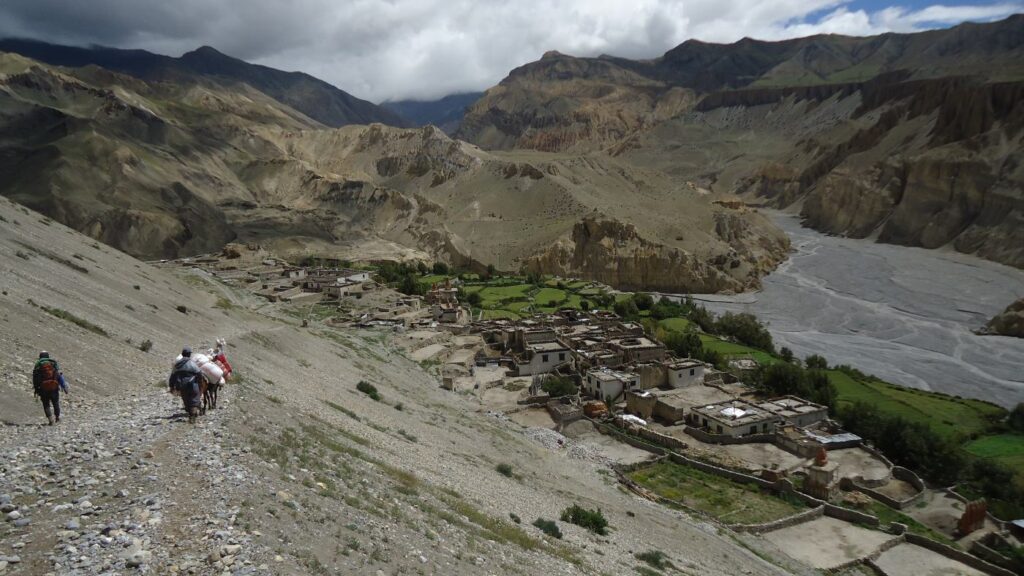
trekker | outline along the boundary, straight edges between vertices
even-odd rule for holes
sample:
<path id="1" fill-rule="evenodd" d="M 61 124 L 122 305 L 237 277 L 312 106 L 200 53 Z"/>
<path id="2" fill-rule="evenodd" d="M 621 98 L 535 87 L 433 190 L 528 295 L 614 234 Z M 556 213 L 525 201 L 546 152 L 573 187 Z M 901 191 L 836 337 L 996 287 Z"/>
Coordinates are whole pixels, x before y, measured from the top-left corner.
<path id="1" fill-rule="evenodd" d="M 56 422 L 60 422 L 61 411 L 59 398 L 61 391 L 68 394 L 68 388 L 60 369 L 59 365 L 56 360 L 51 358 L 48 352 L 40 351 L 38 359 L 34 366 L 32 375 L 33 381 L 34 393 L 40 397 L 48 423 L 52 426 Z"/>
<path id="2" fill-rule="evenodd" d="M 185 347 L 174 364 L 172 372 L 168 380 L 169 393 L 178 392 L 181 396 L 184 408 L 189 417 L 189 422 L 194 422 L 201 403 L 200 379 L 204 378 L 200 370 L 191 357 L 192 353 L 190 347 Z"/>

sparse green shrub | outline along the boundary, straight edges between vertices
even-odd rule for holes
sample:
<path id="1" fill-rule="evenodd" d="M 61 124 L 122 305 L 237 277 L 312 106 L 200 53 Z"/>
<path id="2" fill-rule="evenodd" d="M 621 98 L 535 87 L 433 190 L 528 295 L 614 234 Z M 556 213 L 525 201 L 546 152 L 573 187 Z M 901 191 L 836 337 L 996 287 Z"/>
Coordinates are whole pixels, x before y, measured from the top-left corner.
<path id="1" fill-rule="evenodd" d="M 563 510 L 560 519 L 567 522 L 580 526 L 590 531 L 599 535 L 606 535 L 607 531 L 608 523 L 600 509 L 588 510 L 576 504 Z"/>
<path id="2" fill-rule="evenodd" d="M 517 524 L 521 524 L 521 518 L 517 515 L 514 513 L 509 513 L 509 516 L 511 520 Z"/>
<path id="3" fill-rule="evenodd" d="M 357 390 L 365 394 L 375 401 L 379 402 L 382 400 L 381 396 L 375 386 L 364 380 L 361 380 L 357 385 Z"/>
<path id="4" fill-rule="evenodd" d="M 506 463 L 501 463 L 496 466 L 496 471 L 504 476 L 509 477 L 509 478 L 513 477 L 513 469 L 511 465 Z"/>
<path id="5" fill-rule="evenodd" d="M 40 308 L 46 312 L 56 317 L 73 323 L 89 331 L 102 336 L 109 337 L 109 334 L 101 327 L 85 319 L 78 317 L 71 313 L 63 309 L 41 306 Z"/>
<path id="6" fill-rule="evenodd" d="M 667 568 L 675 568 L 662 550 L 648 550 L 644 552 L 638 552 L 632 555 L 636 557 L 636 559 L 650 567 L 660 570 L 664 570 Z"/>
<path id="7" fill-rule="evenodd" d="M 399 411 L 403 411 L 404 410 L 404 406 L 402 402 L 401 402 L 394 404 L 394 408 Z"/>
<path id="8" fill-rule="evenodd" d="M 560 539 L 564 536 L 563 535 L 556 522 L 538 517 L 532 524 L 546 534 L 555 538 Z"/>
<path id="9" fill-rule="evenodd" d="M 176 310 L 180 312 L 180 313 L 187 314 L 188 312 L 187 307 L 183 305 L 178 305 L 177 307 L 176 305 Z"/>
<path id="10" fill-rule="evenodd" d="M 152 340 L 146 339 L 139 345 L 139 349 L 143 352 L 147 352 L 151 350 L 153 345 Z"/>
<path id="11" fill-rule="evenodd" d="M 137 290 L 141 290 L 141 289 L 140 285 L 136 284 L 134 286 L 133 284 L 133 289 Z"/>

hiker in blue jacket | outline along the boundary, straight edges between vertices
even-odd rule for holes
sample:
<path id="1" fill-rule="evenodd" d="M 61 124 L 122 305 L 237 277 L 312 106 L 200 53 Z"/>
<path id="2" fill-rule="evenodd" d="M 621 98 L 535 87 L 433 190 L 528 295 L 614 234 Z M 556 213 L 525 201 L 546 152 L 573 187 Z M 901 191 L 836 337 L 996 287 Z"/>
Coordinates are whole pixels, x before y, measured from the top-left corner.
<path id="1" fill-rule="evenodd" d="M 185 347 L 182 351 L 179 358 L 174 362 L 173 369 L 168 379 L 169 392 L 177 392 L 181 395 L 182 401 L 190 422 L 194 422 L 199 410 L 202 400 L 200 386 L 200 380 L 205 378 L 191 357 L 192 353 L 190 347 Z"/>
<path id="2" fill-rule="evenodd" d="M 56 360 L 51 358 L 48 352 L 42 350 L 34 366 L 32 375 L 34 392 L 42 401 L 45 415 L 50 425 L 60 422 L 61 413 L 59 396 L 62 391 L 66 394 L 69 390 Z"/>

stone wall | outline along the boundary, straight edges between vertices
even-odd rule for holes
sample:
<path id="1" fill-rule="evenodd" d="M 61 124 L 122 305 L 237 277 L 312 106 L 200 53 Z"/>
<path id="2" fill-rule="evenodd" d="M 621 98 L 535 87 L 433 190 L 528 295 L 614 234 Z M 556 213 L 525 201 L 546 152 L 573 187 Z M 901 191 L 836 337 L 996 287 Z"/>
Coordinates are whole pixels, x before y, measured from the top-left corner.
<path id="1" fill-rule="evenodd" d="M 852 523 L 857 523 L 869 525 L 875 527 L 879 526 L 880 522 L 878 518 L 869 514 L 838 506 L 828 503 L 824 503 L 824 511 L 825 515 Z"/>
<path id="2" fill-rule="evenodd" d="M 808 510 L 777 520 L 770 522 L 758 524 L 750 524 L 746 525 L 740 524 L 726 525 L 731 529 L 737 532 L 745 532 L 755 534 L 761 534 L 793 526 L 819 518 L 823 516 L 825 511 L 823 506 L 818 506 Z"/>
<path id="3" fill-rule="evenodd" d="M 909 532 L 904 535 L 906 542 L 920 546 L 946 557 L 960 562 L 992 576 L 1014 576 L 1013 572 L 990 563 L 972 555 L 935 541 Z"/>
<path id="4" fill-rule="evenodd" d="M 592 420 L 590 420 L 598 431 L 603 434 L 615 436 L 618 440 L 628 444 L 634 447 L 657 455 L 662 456 L 669 452 L 667 448 L 652 443 L 626 433 L 613 426 Z M 637 464 L 637 466 L 642 466 L 649 465 L 651 461 L 646 461 Z"/>
<path id="5" fill-rule="evenodd" d="M 672 461 L 678 464 L 687 465 L 702 471 L 724 477 L 739 483 L 754 484 L 766 489 L 771 490 L 775 487 L 773 483 L 756 477 L 717 466 L 683 456 L 674 452 L 670 452 L 667 457 Z"/>
<path id="6" fill-rule="evenodd" d="M 709 433 L 701 429 L 690 426 L 684 426 L 684 432 L 705 443 L 726 445 L 752 443 L 773 443 L 775 439 L 775 433 L 755 434 L 736 437 L 723 434 L 717 434 Z"/>

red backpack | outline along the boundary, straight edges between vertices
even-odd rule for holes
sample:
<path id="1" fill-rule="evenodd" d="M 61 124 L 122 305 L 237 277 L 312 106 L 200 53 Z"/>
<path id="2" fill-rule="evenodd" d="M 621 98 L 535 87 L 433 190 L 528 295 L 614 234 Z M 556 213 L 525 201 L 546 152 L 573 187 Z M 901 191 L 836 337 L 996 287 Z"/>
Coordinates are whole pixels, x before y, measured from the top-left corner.
<path id="1" fill-rule="evenodd" d="M 45 392 L 56 392 L 59 388 L 59 375 L 56 366 L 53 362 L 42 362 L 39 367 L 41 379 L 40 380 L 40 389 Z"/>

